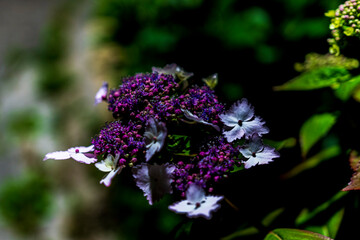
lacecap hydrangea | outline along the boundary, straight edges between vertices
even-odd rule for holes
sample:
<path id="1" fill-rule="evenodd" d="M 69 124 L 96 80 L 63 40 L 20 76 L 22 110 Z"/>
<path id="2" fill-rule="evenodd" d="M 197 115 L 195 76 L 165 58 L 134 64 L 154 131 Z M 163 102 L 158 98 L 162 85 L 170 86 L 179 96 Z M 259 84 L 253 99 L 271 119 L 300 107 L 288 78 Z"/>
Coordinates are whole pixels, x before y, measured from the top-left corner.
<path id="1" fill-rule="evenodd" d="M 114 118 L 112 122 L 106 123 L 90 141 L 91 145 L 87 147 L 74 147 L 64 151 L 57 151 L 46 154 L 44 160 L 52 159 L 59 160 L 72 158 L 76 161 L 87 164 L 94 164 L 100 171 L 109 173 L 99 182 L 109 187 L 115 177 L 124 171 L 131 171 L 137 186 L 142 190 L 150 205 L 160 200 L 166 194 L 172 194 L 177 201 L 168 208 L 178 213 L 183 213 L 192 218 L 201 217 L 208 219 L 212 218 L 212 213 L 220 208 L 220 201 L 225 198 L 218 194 L 217 184 L 239 169 L 247 169 L 256 165 L 267 164 L 279 157 L 279 153 L 273 148 L 263 144 L 262 136 L 269 132 L 264 120 L 255 114 L 254 107 L 245 99 L 240 99 L 229 107 L 219 101 L 214 89 L 218 80 L 216 74 L 204 79 L 203 83 L 190 84 L 189 78 L 193 76 L 175 64 L 171 64 L 161 68 L 153 68 L 151 73 L 140 73 L 122 79 L 122 83 L 117 87 L 109 89 L 108 83 L 104 83 L 95 95 L 95 105 L 104 102 Z"/>

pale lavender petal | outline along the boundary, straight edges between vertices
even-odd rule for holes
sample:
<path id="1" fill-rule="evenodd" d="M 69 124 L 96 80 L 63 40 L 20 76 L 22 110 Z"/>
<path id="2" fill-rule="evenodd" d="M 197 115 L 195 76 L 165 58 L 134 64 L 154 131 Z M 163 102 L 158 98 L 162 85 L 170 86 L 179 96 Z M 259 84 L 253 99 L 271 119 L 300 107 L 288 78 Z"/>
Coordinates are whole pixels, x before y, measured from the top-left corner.
<path id="1" fill-rule="evenodd" d="M 224 196 L 207 196 L 203 201 L 200 206 L 200 207 L 194 209 L 194 210 L 187 213 L 187 216 L 191 218 L 196 217 L 203 217 L 209 220 L 212 217 L 210 212 L 218 210 L 220 208 L 220 204 L 216 203 L 224 198 L 222 197 Z"/>
<path id="2" fill-rule="evenodd" d="M 186 193 L 186 197 L 189 202 L 194 203 L 201 202 L 205 197 L 205 190 L 204 192 L 203 188 L 196 184 L 191 184 L 187 190 Z"/>
<path id="3" fill-rule="evenodd" d="M 96 105 L 103 101 L 104 99 L 105 101 L 108 91 L 108 83 L 106 82 L 105 81 L 98 91 L 95 96 L 95 101 L 94 105 Z"/>
<path id="4" fill-rule="evenodd" d="M 152 118 L 150 118 L 147 126 L 144 133 L 147 151 L 146 154 L 146 161 L 149 161 L 155 153 L 160 151 L 162 148 L 165 142 L 167 135 L 167 131 L 165 123 L 159 122 L 155 120 Z"/>
<path id="5" fill-rule="evenodd" d="M 196 122 L 197 122 L 207 125 L 214 127 L 217 131 L 221 131 L 220 130 L 219 126 L 209 123 L 205 121 L 199 117 L 191 113 L 191 112 L 187 110 L 181 109 L 183 112 L 185 117 Z"/>
<path id="6" fill-rule="evenodd" d="M 252 135 L 256 133 L 257 134 L 260 136 L 263 134 L 267 134 L 269 131 L 269 130 L 265 125 L 264 127 L 265 122 L 263 122 L 261 118 L 256 116 L 252 121 L 249 121 L 243 122 L 241 127 L 243 128 L 245 133 L 245 137 L 248 138 L 252 136 Z"/>
<path id="7" fill-rule="evenodd" d="M 43 161 L 50 159 L 58 160 L 62 160 L 69 159 L 70 157 L 70 155 L 68 151 L 57 151 L 55 152 L 47 153 L 44 158 Z"/>
<path id="8" fill-rule="evenodd" d="M 245 121 L 249 120 L 253 117 L 254 113 L 254 110 L 252 106 L 248 103 L 247 99 L 244 98 L 240 100 L 233 104 L 229 111 L 229 113 L 233 114 L 236 119 L 238 120 Z"/>
<path id="9" fill-rule="evenodd" d="M 144 192 L 144 197 L 145 195 L 151 206 L 155 202 L 160 200 L 166 193 L 172 193 L 171 183 L 172 179 L 171 177 L 172 173 L 176 168 L 172 165 L 167 164 L 159 165 L 143 164 L 139 167 L 134 168 L 134 172 L 133 176 L 134 176 L 137 186 Z"/>
<path id="10" fill-rule="evenodd" d="M 221 120 L 226 126 L 230 127 L 234 127 L 238 125 L 238 120 L 235 116 L 234 114 L 224 113 L 226 114 L 220 114 L 219 116 Z"/>
<path id="11" fill-rule="evenodd" d="M 154 154 L 160 150 L 160 143 L 156 142 L 157 143 L 152 143 L 148 149 L 147 149 L 145 157 L 146 158 L 146 162 L 147 162 L 151 159 Z"/>
<path id="12" fill-rule="evenodd" d="M 255 134 L 250 138 L 250 142 L 247 144 L 241 147 L 240 150 L 241 154 L 245 157 L 248 158 L 252 157 L 252 155 L 263 150 L 264 148 L 263 142 L 262 141 L 260 137 L 256 134 Z"/>
<path id="13" fill-rule="evenodd" d="M 244 131 L 243 128 L 242 128 L 238 125 L 237 124 L 234 128 L 229 131 L 224 131 L 223 133 L 226 138 L 228 142 L 231 142 L 237 139 L 241 139 L 244 135 Z"/>
<path id="14" fill-rule="evenodd" d="M 85 155 L 81 153 L 70 153 L 70 157 L 77 161 L 82 163 L 89 164 L 93 163 L 97 161 L 97 158 L 90 158 Z"/>
<path id="15" fill-rule="evenodd" d="M 103 184 L 107 187 L 109 187 L 111 184 L 112 179 L 119 173 L 121 172 L 122 168 L 123 167 L 118 167 L 117 169 L 113 170 L 106 175 L 100 182 L 100 184 Z"/>
<path id="16" fill-rule="evenodd" d="M 273 161 L 274 158 L 278 158 L 280 156 L 278 152 L 275 149 L 265 145 L 263 150 L 259 152 L 255 153 L 255 157 L 251 156 L 248 160 L 244 162 L 244 166 L 245 168 L 249 168 L 258 164 L 260 165 L 265 164 L 267 164 Z"/>

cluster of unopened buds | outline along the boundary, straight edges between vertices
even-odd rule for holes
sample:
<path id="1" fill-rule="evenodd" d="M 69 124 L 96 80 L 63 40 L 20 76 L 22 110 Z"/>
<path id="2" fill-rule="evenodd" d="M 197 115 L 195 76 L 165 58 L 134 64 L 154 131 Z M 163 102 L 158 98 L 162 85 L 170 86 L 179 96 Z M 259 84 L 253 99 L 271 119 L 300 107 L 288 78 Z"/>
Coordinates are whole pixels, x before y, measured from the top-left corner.
<path id="1" fill-rule="evenodd" d="M 166 194 L 173 194 L 177 201 L 168 208 L 178 213 L 186 213 L 188 217 L 203 217 L 210 220 L 213 211 L 217 210 L 223 197 L 215 195 L 217 183 L 236 170 L 247 169 L 256 165 L 267 164 L 279 156 L 275 149 L 263 144 L 261 137 L 269 131 L 262 119 L 254 113 L 254 109 L 246 99 L 242 99 L 236 102 L 229 108 L 219 101 L 213 89 L 217 81 L 217 73 L 205 79 L 203 86 L 190 85 L 188 79 L 194 74 L 186 72 L 175 64 L 171 64 L 161 68 L 153 68 L 151 73 L 141 73 L 123 79 L 121 85 L 117 88 L 109 90 L 107 82 L 103 84 L 95 96 L 95 104 L 106 102 L 114 117 L 114 121 L 106 124 L 92 140 L 91 145 L 87 147 L 76 147 L 63 151 L 54 152 L 46 154 L 44 160 L 51 159 L 59 160 L 72 158 L 76 161 L 87 164 L 93 164 L 101 171 L 109 173 L 99 182 L 109 187 L 114 177 L 124 171 L 131 170 L 136 184 L 144 193 L 150 205 L 159 200 Z"/>
<path id="2" fill-rule="evenodd" d="M 354 0 L 348 0 L 343 4 L 339 5 L 339 7 L 335 10 L 328 11 L 325 15 L 331 17 L 331 21 L 330 28 L 333 38 L 329 38 L 328 41 L 330 45 L 330 53 L 337 55 L 340 53 L 340 48 L 339 43 L 344 40 L 344 37 L 349 37 L 351 36 L 360 37 L 360 18 L 359 20 L 360 12 L 360 1 Z"/>

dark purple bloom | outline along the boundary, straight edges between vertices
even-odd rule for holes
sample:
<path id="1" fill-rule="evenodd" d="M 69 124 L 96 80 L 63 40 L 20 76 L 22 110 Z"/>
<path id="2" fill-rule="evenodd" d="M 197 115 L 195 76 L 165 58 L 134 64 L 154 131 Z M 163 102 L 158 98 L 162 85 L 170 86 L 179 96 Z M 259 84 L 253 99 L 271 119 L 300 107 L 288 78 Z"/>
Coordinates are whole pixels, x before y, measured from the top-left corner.
<path id="1" fill-rule="evenodd" d="M 111 90 L 108 99 L 108 109 L 112 112 L 115 118 L 126 117 L 135 120 L 139 120 L 144 123 L 151 117 L 162 120 L 170 116 L 169 112 L 173 109 L 170 103 L 171 96 L 175 94 L 177 89 L 179 86 L 172 75 L 160 74 L 156 72 L 151 74 L 137 74 L 131 77 L 123 79 L 123 84 L 117 89 Z"/>
<path id="2" fill-rule="evenodd" d="M 214 184 L 228 175 L 234 168 L 239 154 L 237 149 L 227 142 L 222 136 L 210 142 L 205 146 L 203 146 L 197 156 L 187 161 L 180 161 L 176 164 L 176 168 L 174 172 L 175 183 L 174 184 L 176 189 L 184 195 L 187 188 L 193 183 L 195 183 L 203 188 L 208 192 L 212 192 Z"/>
<path id="3" fill-rule="evenodd" d="M 118 166 L 124 166 L 127 164 L 131 166 L 137 162 L 137 159 L 143 159 L 145 154 L 146 147 L 145 146 L 145 139 L 141 131 L 142 126 L 136 124 L 131 121 L 127 122 L 126 124 L 120 121 L 115 121 L 107 124 L 100 132 L 100 133 L 93 138 L 92 142 L 94 146 L 94 152 L 97 156 L 102 155 L 106 157 L 109 155 L 115 156 L 119 155 Z"/>
<path id="4" fill-rule="evenodd" d="M 213 126 L 217 126 L 220 122 L 219 114 L 224 111 L 224 105 L 219 102 L 218 99 L 213 90 L 212 90 L 207 86 L 198 87 L 200 86 L 195 86 L 190 88 L 186 94 L 182 95 L 175 99 L 172 99 L 172 103 L 174 106 L 174 110 L 178 113 L 185 111 L 184 116 L 190 120 L 194 120 L 198 122 L 206 123 Z"/>
<path id="5" fill-rule="evenodd" d="M 226 127 L 231 128 L 229 131 L 224 131 L 224 135 L 230 143 L 235 140 L 243 138 L 243 137 L 247 138 L 251 137 L 255 132 L 260 136 L 269 132 L 268 128 L 263 124 L 265 124 L 260 117 L 254 115 L 254 110 L 252 106 L 248 103 L 247 99 L 242 99 L 231 106 L 230 110 L 223 114 L 220 114 L 221 121 L 223 122 Z"/>
<path id="6" fill-rule="evenodd" d="M 260 165 L 263 164 L 268 164 L 268 163 L 273 161 L 273 158 L 277 158 L 280 156 L 278 152 L 273 148 L 269 146 L 263 144 L 263 143 L 260 137 L 256 134 L 254 134 L 251 138 L 248 144 L 244 145 L 240 149 L 241 154 L 247 159 L 244 163 L 245 168 L 249 168 L 258 164 Z"/>

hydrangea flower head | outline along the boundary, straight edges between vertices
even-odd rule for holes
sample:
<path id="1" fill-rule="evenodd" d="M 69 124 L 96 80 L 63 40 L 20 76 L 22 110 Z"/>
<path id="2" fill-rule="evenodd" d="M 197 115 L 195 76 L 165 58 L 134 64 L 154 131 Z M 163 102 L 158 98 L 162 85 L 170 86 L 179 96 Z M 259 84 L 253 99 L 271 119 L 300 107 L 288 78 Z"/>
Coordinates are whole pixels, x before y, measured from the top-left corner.
<path id="1" fill-rule="evenodd" d="M 207 219 L 211 219 L 212 215 L 210 214 L 214 211 L 218 210 L 220 207 L 219 201 L 223 199 L 223 196 L 206 196 L 204 190 L 199 186 L 195 184 L 191 184 L 186 193 L 186 200 L 181 201 L 169 206 L 169 209 L 178 213 L 186 213 L 187 216 L 191 218 L 202 217 Z"/>
<path id="2" fill-rule="evenodd" d="M 145 137 L 146 146 L 147 150 L 145 155 L 146 161 L 149 161 L 155 153 L 160 151 L 162 148 L 165 142 L 165 140 L 167 136 L 167 130 L 165 124 L 165 123 L 160 122 L 152 118 L 150 118 L 148 122 L 148 126 L 146 127 L 144 135 Z"/>
<path id="3" fill-rule="evenodd" d="M 122 171 L 123 166 L 118 166 L 118 163 L 120 155 L 116 155 L 115 157 L 111 155 L 108 155 L 106 159 L 101 161 L 102 162 L 95 163 L 95 167 L 96 167 L 101 171 L 105 172 L 109 172 L 100 182 L 100 184 L 103 184 L 108 187 L 111 185 L 111 182 L 113 178 L 114 177 Z"/>
<path id="4" fill-rule="evenodd" d="M 217 126 L 220 122 L 219 114 L 224 111 L 224 105 L 218 101 L 218 97 L 215 95 L 214 91 L 207 86 L 201 86 L 203 87 L 196 86 L 190 87 L 187 93 L 182 95 L 175 99 L 172 99 L 172 103 L 174 107 L 175 113 L 180 113 L 185 110 L 185 117 L 196 121 L 208 124 L 208 125 Z"/>
<path id="5" fill-rule="evenodd" d="M 260 117 L 254 115 L 254 110 L 252 106 L 248 103 L 247 99 L 243 99 L 233 104 L 230 110 L 223 114 L 220 114 L 220 118 L 226 127 L 231 129 L 228 131 L 224 131 L 224 134 L 228 141 L 231 142 L 237 139 L 240 139 L 244 137 L 247 138 L 251 137 L 255 132 L 260 136 L 269 132 L 268 128 L 263 124 L 265 124 Z"/>
<path id="6" fill-rule="evenodd" d="M 247 159 L 244 163 L 245 168 L 247 169 L 258 164 L 260 165 L 264 164 L 268 164 L 268 163 L 273 161 L 273 158 L 277 158 L 280 156 L 278 152 L 273 148 L 269 146 L 263 144 L 261 138 L 256 134 L 254 134 L 247 145 L 242 146 L 240 149 L 241 154 Z"/>
<path id="7" fill-rule="evenodd" d="M 175 168 L 173 165 L 165 164 L 159 165 L 155 164 L 153 165 L 144 163 L 139 166 L 133 168 L 134 176 L 136 184 L 144 193 L 148 200 L 150 205 L 151 205 L 155 202 L 160 200 L 166 193 L 172 193 L 172 189 L 171 185 L 172 181 L 171 175 Z"/>
<path id="8" fill-rule="evenodd" d="M 184 194 L 186 189 L 194 183 L 200 186 L 208 192 L 212 191 L 214 185 L 229 174 L 233 169 L 236 163 L 235 160 L 239 156 L 238 149 L 234 147 L 222 137 L 219 137 L 214 139 L 201 148 L 198 155 L 188 161 L 179 161 L 176 165 L 177 167 L 174 172 L 175 184 L 176 189 Z"/>
<path id="9" fill-rule="evenodd" d="M 108 97 L 108 109 L 112 112 L 115 118 L 126 117 L 137 121 L 139 120 L 144 123 L 151 117 L 154 117 L 158 119 L 163 119 L 170 116 L 169 112 L 172 107 L 170 103 L 170 96 L 174 95 L 179 86 L 179 85 L 171 74 L 160 74 L 156 72 L 150 74 L 139 74 L 123 79 L 122 85 L 117 89 L 111 90 Z"/>
<path id="10" fill-rule="evenodd" d="M 97 157 L 101 155 L 105 158 L 109 155 L 115 156 L 119 155 L 119 166 L 123 166 L 127 165 L 132 166 L 138 162 L 138 159 L 144 158 L 145 148 L 145 139 L 142 134 L 142 126 L 134 123 L 130 121 L 126 123 L 119 121 L 115 121 L 107 124 L 100 132 L 100 133 L 93 138 L 92 142 L 94 146 L 94 153 Z"/>
<path id="11" fill-rule="evenodd" d="M 45 161 L 49 159 L 59 160 L 63 160 L 71 158 L 77 161 L 82 163 L 89 164 L 93 163 L 97 161 L 97 158 L 91 152 L 95 151 L 94 150 L 94 145 L 93 145 L 86 147 L 82 147 L 84 146 L 70 148 L 66 151 L 59 151 L 48 153 L 45 156 L 43 160 Z"/>

